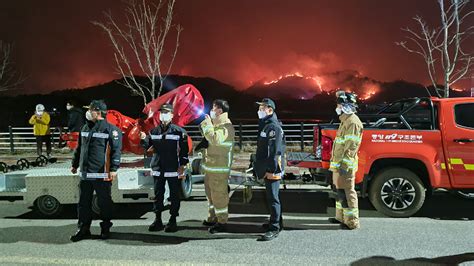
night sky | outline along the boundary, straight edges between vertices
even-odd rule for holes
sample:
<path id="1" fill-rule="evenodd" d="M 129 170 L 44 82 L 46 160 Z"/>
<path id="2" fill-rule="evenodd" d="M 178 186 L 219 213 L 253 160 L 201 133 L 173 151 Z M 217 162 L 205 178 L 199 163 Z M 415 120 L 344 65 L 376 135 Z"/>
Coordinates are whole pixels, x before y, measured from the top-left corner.
<path id="1" fill-rule="evenodd" d="M 297 72 L 310 76 L 345 70 L 354 70 L 365 76 L 382 81 L 390 81 L 398 79 L 428 84 L 428 78 L 423 60 L 397 46 L 394 42 L 402 40 L 405 33 L 399 29 L 406 26 L 417 27 L 412 19 L 417 13 L 432 23 L 436 23 L 438 19 L 438 6 L 435 0 L 348 0 L 342 1 L 322 0 L 178 0 L 175 9 L 175 22 L 181 24 L 184 29 L 177 58 L 172 73 L 202 77 L 211 77 L 241 89 L 247 88 L 257 81 L 269 81 L 280 76 Z M 91 24 L 92 20 L 104 21 L 102 12 L 109 9 L 118 16 L 124 6 L 120 0 L 86 0 L 76 1 L 54 0 L 5 0 L 0 2 L 0 35 L 3 40 L 15 42 L 15 60 L 20 68 L 29 78 L 25 84 L 27 93 L 44 92 L 65 88 L 79 88 L 91 86 L 118 78 L 114 71 L 113 53 L 107 36 L 97 27 Z M 470 86 L 470 80 L 458 86 Z M 471 1 L 469 9 L 474 9 Z"/>

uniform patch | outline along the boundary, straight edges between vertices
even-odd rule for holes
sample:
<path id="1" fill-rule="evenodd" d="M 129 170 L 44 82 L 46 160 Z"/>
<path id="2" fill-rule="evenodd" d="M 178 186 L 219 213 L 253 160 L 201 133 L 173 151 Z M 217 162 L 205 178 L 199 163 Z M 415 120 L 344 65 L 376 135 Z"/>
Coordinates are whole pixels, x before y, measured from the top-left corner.
<path id="1" fill-rule="evenodd" d="M 118 136 L 119 134 L 117 130 L 113 130 L 112 133 L 112 134 L 114 138 L 114 140 L 118 140 Z"/>
<path id="2" fill-rule="evenodd" d="M 271 130 L 269 133 L 269 137 L 274 137 L 276 134 L 275 130 Z"/>
<path id="3" fill-rule="evenodd" d="M 260 136 L 265 138 L 266 137 L 267 137 L 266 133 L 262 131 L 260 134 Z"/>

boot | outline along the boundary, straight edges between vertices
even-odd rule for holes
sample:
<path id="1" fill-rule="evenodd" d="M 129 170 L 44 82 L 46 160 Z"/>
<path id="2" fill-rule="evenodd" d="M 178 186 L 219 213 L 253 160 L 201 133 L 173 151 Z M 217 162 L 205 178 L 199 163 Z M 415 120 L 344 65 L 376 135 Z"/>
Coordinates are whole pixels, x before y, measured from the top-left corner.
<path id="1" fill-rule="evenodd" d="M 77 230 L 75 234 L 70 237 L 70 240 L 73 242 L 82 241 L 80 240 L 89 239 L 91 238 L 91 233 L 89 228 L 81 228 Z"/>
<path id="2" fill-rule="evenodd" d="M 177 232 L 178 230 L 176 219 L 176 217 L 175 216 L 171 216 L 169 221 L 164 230 L 164 231 L 169 233 L 172 232 Z"/>
<path id="3" fill-rule="evenodd" d="M 344 211 L 344 224 L 343 228 L 352 230 L 361 228 L 360 227 L 359 218 L 358 208 L 345 208 Z"/>
<path id="4" fill-rule="evenodd" d="M 207 220 L 203 220 L 202 225 L 210 227 L 215 225 L 217 222 L 213 221 L 211 221 L 211 222 L 206 219 Z"/>
<path id="5" fill-rule="evenodd" d="M 226 232 L 227 230 L 227 225 L 225 224 L 217 223 L 213 226 L 208 229 L 209 233 L 213 234 L 217 233 Z"/>
<path id="6" fill-rule="evenodd" d="M 163 225 L 161 217 L 161 213 L 156 213 L 156 216 L 154 222 L 150 225 L 148 229 L 150 232 L 159 231 L 163 230 L 164 229 L 164 225 Z"/>
<path id="7" fill-rule="evenodd" d="M 103 240 L 110 238 L 110 228 L 111 228 L 113 224 L 109 221 L 105 221 L 107 222 L 101 222 L 100 225 L 101 228 L 100 239 L 104 239 Z"/>

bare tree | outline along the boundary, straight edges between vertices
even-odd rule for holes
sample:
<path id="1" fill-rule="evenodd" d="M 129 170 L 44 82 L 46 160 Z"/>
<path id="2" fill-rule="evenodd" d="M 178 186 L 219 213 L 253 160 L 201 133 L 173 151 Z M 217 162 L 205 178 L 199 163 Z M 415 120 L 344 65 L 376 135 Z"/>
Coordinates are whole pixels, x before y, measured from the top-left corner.
<path id="1" fill-rule="evenodd" d="M 23 83 L 25 79 L 21 73 L 14 68 L 14 64 L 12 60 L 12 50 L 13 48 L 11 44 L 5 42 L 0 40 L 0 92 L 6 91 L 8 90 L 17 89 L 19 85 Z"/>
<path id="2" fill-rule="evenodd" d="M 423 57 L 426 64 L 429 76 L 436 93 L 440 97 L 449 98 L 449 88 L 456 82 L 469 76 L 469 72 L 474 64 L 474 55 L 472 49 L 468 44 L 474 33 L 474 26 L 469 24 L 468 19 L 474 12 L 468 8 L 469 0 L 438 0 L 440 11 L 441 26 L 437 27 L 431 29 L 419 15 L 413 19 L 419 24 L 420 28 L 419 32 L 407 28 L 401 29 L 409 33 L 406 37 L 410 45 L 405 41 L 395 43 L 401 46 L 409 52 L 417 54 Z M 439 87 L 440 83 L 444 87 Z M 444 5 L 447 1 L 448 6 Z M 468 12 L 462 12 L 467 9 Z M 465 49 L 471 49 L 471 52 Z"/>
<path id="3" fill-rule="evenodd" d="M 106 23 L 94 21 L 92 23 L 97 26 L 101 27 L 107 34 L 113 45 L 117 71 L 123 78 L 121 84 L 129 88 L 133 94 L 138 95 L 142 97 L 145 105 L 160 95 L 163 87 L 163 82 L 170 72 L 178 51 L 180 35 L 182 28 L 180 25 L 173 25 L 172 23 L 175 0 L 143 0 L 139 2 L 132 0 L 126 3 L 124 23 L 120 24 L 118 20 L 112 16 L 110 11 L 104 13 L 106 18 Z M 167 58 L 165 57 L 168 37 L 173 27 L 176 31 L 174 43 L 174 50 Z M 148 84 L 141 83 L 136 77 L 140 75 L 145 76 Z"/>

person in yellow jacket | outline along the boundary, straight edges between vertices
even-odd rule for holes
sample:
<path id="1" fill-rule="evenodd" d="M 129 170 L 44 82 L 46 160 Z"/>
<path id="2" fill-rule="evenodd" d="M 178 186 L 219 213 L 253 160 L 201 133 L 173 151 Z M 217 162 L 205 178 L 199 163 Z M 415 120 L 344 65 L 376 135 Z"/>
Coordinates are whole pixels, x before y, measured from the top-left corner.
<path id="1" fill-rule="evenodd" d="M 207 147 L 204 151 L 203 168 L 205 175 L 204 179 L 206 196 L 208 201 L 208 218 L 202 223 L 207 226 L 211 226 L 208 231 L 211 233 L 225 232 L 228 219 L 228 205 L 229 201 L 228 186 L 228 180 L 233 159 L 233 151 L 235 131 L 230 119 L 228 117 L 229 105 L 227 101 L 218 99 L 213 102 L 213 107 L 209 115 L 207 115 L 200 125 L 200 129 L 205 139 L 208 143 Z"/>
<path id="2" fill-rule="evenodd" d="M 333 173 L 333 183 L 337 191 L 336 206 L 336 213 L 335 217 L 328 220 L 333 223 L 340 223 L 343 228 L 350 229 L 355 229 L 360 228 L 357 192 L 355 190 L 355 176 L 358 166 L 358 158 L 357 154 L 360 146 L 363 132 L 363 125 L 356 113 L 357 104 L 356 106 L 357 99 L 355 94 L 342 91 L 336 92 L 337 102 L 337 106 L 336 111 L 341 122 L 335 138 L 330 165 L 330 169 Z"/>
<path id="3" fill-rule="evenodd" d="M 44 141 L 46 143 L 47 155 L 49 159 L 51 152 L 51 144 L 50 125 L 49 127 L 50 121 L 50 115 L 45 111 L 45 107 L 41 104 L 37 104 L 36 107 L 35 114 L 31 116 L 29 120 L 29 124 L 33 125 L 34 136 L 36 137 L 37 147 L 37 152 L 38 156 L 42 155 L 42 145 Z"/>

